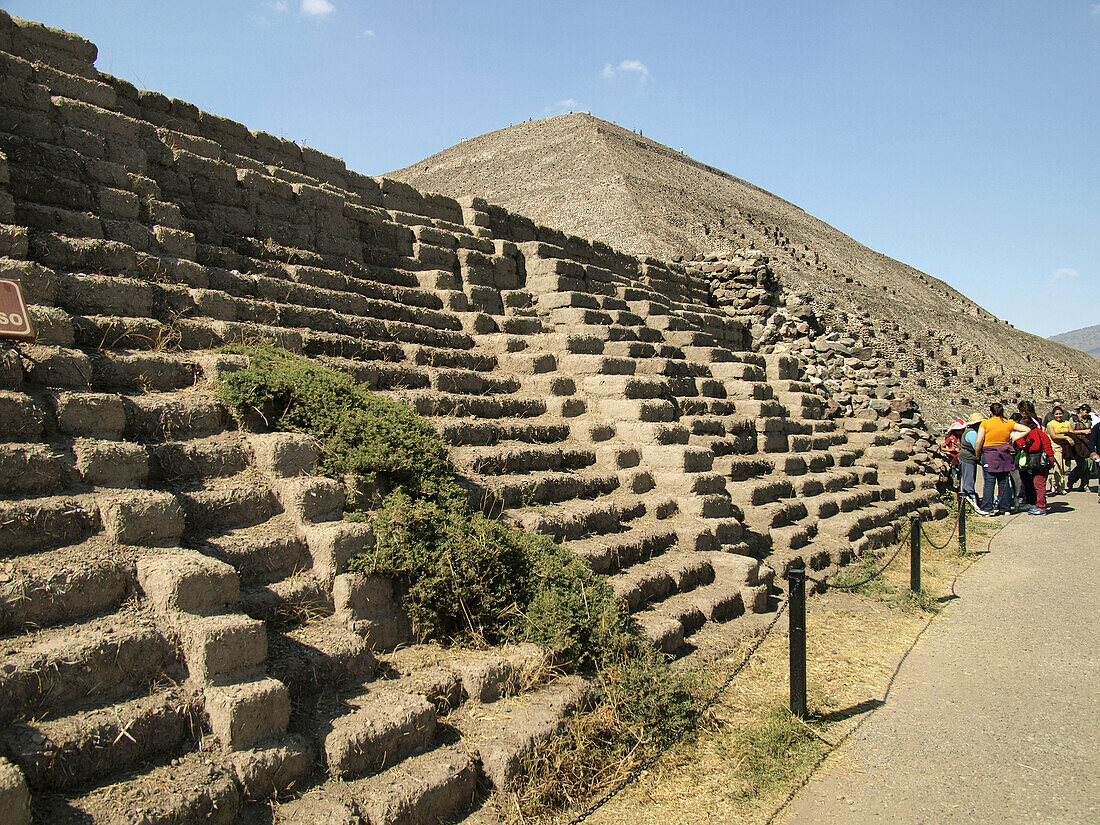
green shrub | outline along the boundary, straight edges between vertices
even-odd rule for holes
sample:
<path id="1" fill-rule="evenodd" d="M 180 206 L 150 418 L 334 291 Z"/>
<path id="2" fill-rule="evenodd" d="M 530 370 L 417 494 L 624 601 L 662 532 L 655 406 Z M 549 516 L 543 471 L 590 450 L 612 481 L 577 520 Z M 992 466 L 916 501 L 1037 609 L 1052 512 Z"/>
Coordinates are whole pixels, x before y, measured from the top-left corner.
<path id="1" fill-rule="evenodd" d="M 545 536 L 521 531 L 470 508 L 439 435 L 406 405 L 374 396 L 348 376 L 269 345 L 233 348 L 250 357 L 249 367 L 224 376 L 218 392 L 242 420 L 270 428 L 310 433 L 323 444 L 322 472 L 375 486 L 379 491 L 371 512 L 351 512 L 347 517 L 372 523 L 376 546 L 350 562 L 349 568 L 390 578 L 401 592 L 403 605 L 423 637 L 448 642 L 499 643 L 530 640 L 547 650 L 559 667 L 598 670 L 602 689 L 598 707 L 572 726 L 564 739 L 578 745 L 568 758 L 575 780 L 549 792 L 550 783 L 529 792 L 532 798 L 564 800 L 566 787 L 580 790 L 610 759 L 633 758 L 656 747 L 683 728 L 697 706 L 682 676 L 672 673 L 665 657 L 640 637 L 606 581 L 577 556 Z M 528 763 L 530 782 L 543 773 L 549 753 Z"/>
<path id="2" fill-rule="evenodd" d="M 315 436 L 323 446 L 321 470 L 338 478 L 350 474 L 388 490 L 401 488 L 416 496 L 454 497 L 459 494 L 444 444 L 434 429 L 408 406 L 372 394 L 350 376 L 269 345 L 230 348 L 251 358 L 248 368 L 224 376 L 218 388 L 219 395 L 245 421 L 272 429 L 304 432 Z"/>

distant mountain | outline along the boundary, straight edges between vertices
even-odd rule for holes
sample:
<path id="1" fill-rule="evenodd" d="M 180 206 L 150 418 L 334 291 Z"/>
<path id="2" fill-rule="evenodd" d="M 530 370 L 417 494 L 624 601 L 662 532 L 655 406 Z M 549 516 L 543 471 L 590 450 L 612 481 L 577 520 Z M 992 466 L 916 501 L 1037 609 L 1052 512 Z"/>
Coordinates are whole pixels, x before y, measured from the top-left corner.
<path id="1" fill-rule="evenodd" d="M 1087 353 L 1100 361 L 1100 324 L 1052 336 L 1048 339 Z"/>

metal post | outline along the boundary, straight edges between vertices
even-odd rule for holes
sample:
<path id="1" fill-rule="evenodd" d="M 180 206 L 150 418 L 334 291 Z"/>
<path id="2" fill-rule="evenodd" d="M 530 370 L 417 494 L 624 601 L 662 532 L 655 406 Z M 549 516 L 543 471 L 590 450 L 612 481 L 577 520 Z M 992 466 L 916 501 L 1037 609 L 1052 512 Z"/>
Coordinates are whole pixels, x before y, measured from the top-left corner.
<path id="1" fill-rule="evenodd" d="M 803 560 L 795 558 L 788 571 L 788 580 L 790 596 L 789 612 L 790 676 L 790 709 L 792 714 L 799 718 L 807 717 L 806 653 L 806 572 Z"/>
<path id="2" fill-rule="evenodd" d="M 918 513 L 910 515 L 911 525 L 910 541 L 911 547 L 910 572 L 910 589 L 914 592 L 919 592 L 921 588 L 921 517 Z"/>
<path id="3" fill-rule="evenodd" d="M 966 505 L 960 496 L 960 501 L 958 509 L 958 531 L 959 551 L 960 555 L 967 555 L 966 518 Z"/>

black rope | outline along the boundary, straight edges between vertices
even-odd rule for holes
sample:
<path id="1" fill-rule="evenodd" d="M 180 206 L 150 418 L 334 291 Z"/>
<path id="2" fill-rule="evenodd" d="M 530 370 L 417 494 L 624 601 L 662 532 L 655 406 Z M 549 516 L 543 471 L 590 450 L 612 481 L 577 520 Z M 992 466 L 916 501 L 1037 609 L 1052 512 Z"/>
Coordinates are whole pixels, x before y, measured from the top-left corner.
<path id="1" fill-rule="evenodd" d="M 849 591 L 855 590 L 881 576 L 891 565 L 905 547 L 906 540 L 910 536 L 911 530 L 911 521 L 904 537 L 900 539 L 898 547 L 883 566 L 878 570 L 859 582 L 848 584 L 838 584 L 830 582 L 824 579 L 818 579 L 807 576 L 807 580 L 826 588 L 832 588 Z"/>
<path id="2" fill-rule="evenodd" d="M 946 549 L 956 537 L 959 526 L 959 521 L 956 517 L 954 526 L 951 533 L 942 546 L 935 543 L 928 533 L 923 522 L 921 524 L 921 532 L 923 536 L 934 549 L 941 550 Z"/>
<path id="3" fill-rule="evenodd" d="M 578 825 L 592 815 L 626 787 L 636 781 L 639 776 L 689 733 L 696 728 L 703 715 L 713 706 L 734 680 L 747 666 L 751 659 L 774 629 L 789 604 L 789 596 L 777 608 L 775 615 L 763 632 L 755 641 L 737 666 L 684 726 L 657 751 L 638 765 L 596 801 L 570 821 L 570 825 Z"/>

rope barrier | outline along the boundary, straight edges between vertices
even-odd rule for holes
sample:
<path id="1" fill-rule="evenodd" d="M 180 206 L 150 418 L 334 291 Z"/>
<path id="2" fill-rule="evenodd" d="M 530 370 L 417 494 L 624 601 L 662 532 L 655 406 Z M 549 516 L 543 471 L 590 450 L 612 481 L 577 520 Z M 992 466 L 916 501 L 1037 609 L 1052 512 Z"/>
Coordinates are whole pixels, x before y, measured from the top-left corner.
<path id="1" fill-rule="evenodd" d="M 959 521 L 956 517 L 954 526 L 951 533 L 943 544 L 939 545 L 935 543 L 928 533 L 923 522 L 921 524 L 921 533 L 926 541 L 935 549 L 940 550 L 946 549 L 956 537 L 959 529 Z"/>
<path id="2" fill-rule="evenodd" d="M 829 582 L 824 578 L 818 579 L 807 576 L 807 580 L 826 588 L 831 588 L 849 591 L 855 590 L 881 576 L 891 565 L 906 546 L 906 542 L 911 532 L 911 521 L 899 543 L 898 547 L 882 568 L 860 581 L 848 584 L 838 584 Z"/>
<path id="3" fill-rule="evenodd" d="M 779 605 L 773 618 L 766 628 L 754 642 L 741 661 L 685 725 L 659 749 L 633 769 L 602 796 L 570 821 L 570 825 L 579 825 L 629 785 L 696 727 L 703 716 L 713 706 L 734 680 L 747 666 L 752 658 L 775 628 L 780 618 L 787 608 L 790 601 L 788 597 Z"/>
<path id="4" fill-rule="evenodd" d="M 789 594 L 778 607 L 774 616 L 763 632 L 754 642 L 743 658 L 722 683 L 693 715 L 691 719 L 659 749 L 636 766 L 598 799 L 571 820 L 569 825 L 579 825 L 591 816 L 624 789 L 635 781 L 644 772 L 696 727 L 705 713 L 711 709 L 732 683 L 735 678 L 742 673 L 758 650 L 773 631 L 782 615 L 790 605 Z M 824 579 L 817 579 L 806 576 L 806 580 L 822 586 L 845 590 L 855 590 L 884 574 L 905 547 L 913 526 L 911 520 L 903 535 L 898 541 L 898 547 L 883 566 L 866 578 L 856 583 L 842 585 L 828 582 Z M 939 546 L 928 540 L 937 549 L 943 549 L 949 545 L 957 530 L 957 519 L 956 526 L 946 544 Z"/>

